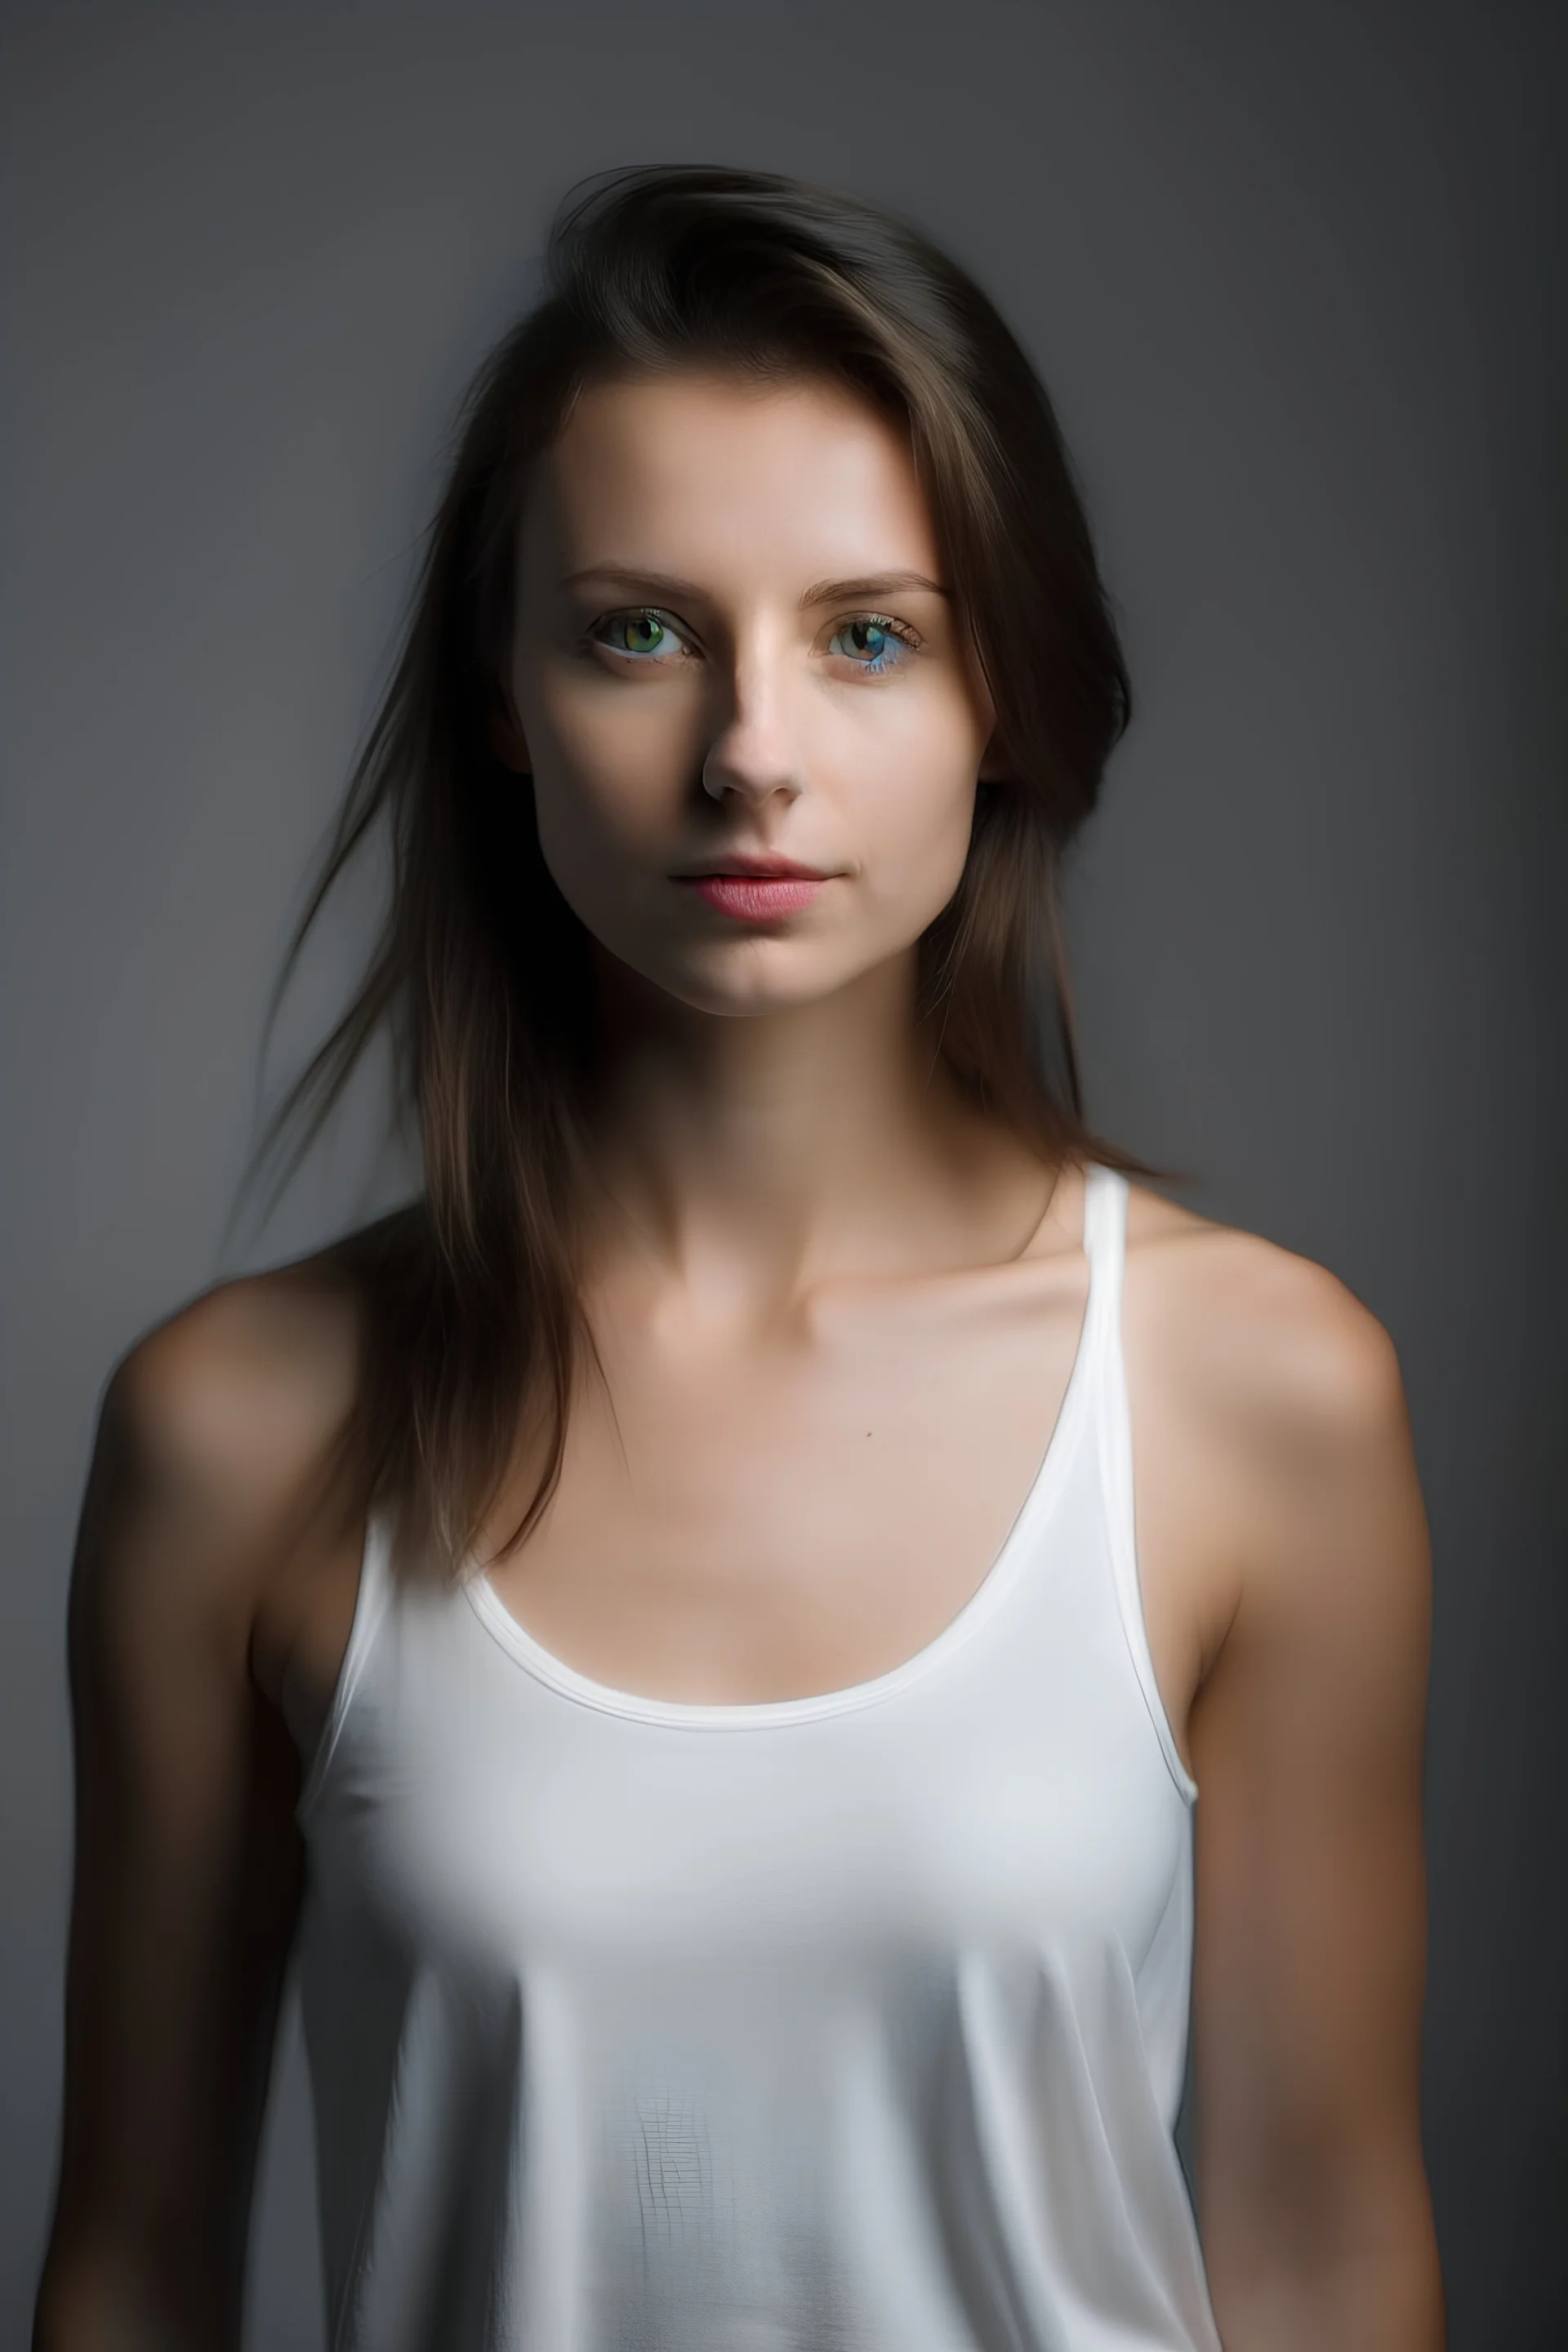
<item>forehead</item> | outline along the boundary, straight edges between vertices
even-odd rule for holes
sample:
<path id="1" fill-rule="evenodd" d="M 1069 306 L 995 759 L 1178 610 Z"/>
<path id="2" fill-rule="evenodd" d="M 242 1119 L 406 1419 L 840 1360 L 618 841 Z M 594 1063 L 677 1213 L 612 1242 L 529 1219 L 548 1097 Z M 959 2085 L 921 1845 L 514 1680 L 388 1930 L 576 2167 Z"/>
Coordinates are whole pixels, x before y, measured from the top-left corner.
<path id="1" fill-rule="evenodd" d="M 696 372 L 595 384 L 584 391 L 536 475 L 524 523 L 524 547 L 570 571 L 598 562 L 654 568 L 704 578 L 758 569 L 812 579 L 905 568 L 937 572 L 934 530 L 905 433 L 879 410 L 847 388 L 819 380 L 762 383 Z"/>

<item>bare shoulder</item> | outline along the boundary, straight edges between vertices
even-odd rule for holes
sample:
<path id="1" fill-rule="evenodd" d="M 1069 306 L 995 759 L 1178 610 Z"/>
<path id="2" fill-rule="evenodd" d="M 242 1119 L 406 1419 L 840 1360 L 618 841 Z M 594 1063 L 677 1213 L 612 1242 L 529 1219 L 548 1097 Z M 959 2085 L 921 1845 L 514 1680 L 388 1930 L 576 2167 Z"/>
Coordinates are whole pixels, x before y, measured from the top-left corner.
<path id="1" fill-rule="evenodd" d="M 1321 1264 L 1252 1233 L 1205 1218 L 1146 1188 L 1133 1185 L 1129 1195 L 1127 1310 L 1152 1360 L 1215 1434 L 1279 1467 L 1321 1468 L 1326 1460 L 1384 1440 L 1404 1423 L 1403 1389 L 1396 1351 L 1386 1328 L 1344 1282 Z"/>
<path id="2" fill-rule="evenodd" d="M 361 1349 L 363 1291 L 341 1250 L 330 1250 L 277 1270 L 221 1283 L 142 1336 L 117 1364 L 107 1385 L 82 1517 L 73 1583 L 72 1622 L 83 1637 L 153 1623 L 197 1634 L 247 1670 L 260 1613 L 341 1537 Z"/>
<path id="3" fill-rule="evenodd" d="M 1136 1185 L 1130 1196 L 1124 1327 L 1141 1542 L 1150 1614 L 1166 1633 L 1181 1691 L 1196 1690 L 1224 1653 L 1235 1655 L 1238 1624 L 1272 1625 L 1289 1654 L 1309 1639 L 1367 1647 L 1369 1613 L 1397 1617 L 1409 1648 L 1427 1602 L 1428 1566 L 1425 1519 L 1397 1354 L 1385 1327 L 1330 1269 L 1257 1234 L 1205 1218 Z"/>
<path id="4" fill-rule="evenodd" d="M 353 1407 L 361 1308 L 357 1290 L 334 1251 L 288 1266 L 221 1283 L 165 1319 L 131 1348 L 112 1372 L 105 1398 L 105 1423 L 136 1454 L 147 1474 L 214 1496 L 226 1488 L 237 1503 L 289 1486 L 321 1450 Z"/>

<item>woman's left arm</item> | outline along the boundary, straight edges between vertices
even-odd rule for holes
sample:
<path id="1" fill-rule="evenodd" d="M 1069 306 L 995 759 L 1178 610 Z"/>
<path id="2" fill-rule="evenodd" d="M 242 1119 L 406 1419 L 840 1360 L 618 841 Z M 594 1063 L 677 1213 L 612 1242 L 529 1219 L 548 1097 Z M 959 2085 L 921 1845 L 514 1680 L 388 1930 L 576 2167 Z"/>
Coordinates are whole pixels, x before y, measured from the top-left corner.
<path id="1" fill-rule="evenodd" d="M 1194 2046 L 1198 2202 L 1214 2305 L 1226 2352 L 1441 2352 L 1444 2301 L 1420 2135 L 1420 2041 L 1426 1958 L 1422 1771 L 1430 1620 L 1429 1547 L 1399 1368 L 1384 1328 L 1321 1269 L 1258 1244 L 1231 1254 L 1219 1326 L 1229 1344 L 1222 1419 L 1240 1564 L 1236 1612 L 1192 1713 L 1190 1736 L 1197 1783 Z"/>

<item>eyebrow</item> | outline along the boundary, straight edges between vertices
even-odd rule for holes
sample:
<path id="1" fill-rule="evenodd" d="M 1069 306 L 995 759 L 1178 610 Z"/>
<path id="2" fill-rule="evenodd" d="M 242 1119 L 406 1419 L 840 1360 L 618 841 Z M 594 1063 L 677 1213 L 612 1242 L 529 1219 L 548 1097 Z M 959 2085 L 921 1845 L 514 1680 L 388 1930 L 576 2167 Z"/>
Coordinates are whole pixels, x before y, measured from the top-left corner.
<path id="1" fill-rule="evenodd" d="M 798 607 L 803 611 L 827 604 L 889 597 L 911 591 L 926 592 L 948 598 L 950 592 L 931 578 L 913 570 L 891 572 L 816 583 L 801 595 Z M 593 566 L 563 578 L 561 585 L 567 589 L 590 583 L 611 583 L 675 599 L 702 599 L 705 593 L 697 583 L 683 578 L 613 564 Z"/>

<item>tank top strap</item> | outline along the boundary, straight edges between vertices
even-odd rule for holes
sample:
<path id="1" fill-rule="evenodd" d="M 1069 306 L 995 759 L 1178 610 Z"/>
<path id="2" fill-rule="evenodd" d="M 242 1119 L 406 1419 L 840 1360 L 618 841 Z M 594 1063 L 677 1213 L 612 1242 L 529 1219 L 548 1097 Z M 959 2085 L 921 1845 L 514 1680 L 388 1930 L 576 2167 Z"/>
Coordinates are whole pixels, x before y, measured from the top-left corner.
<path id="1" fill-rule="evenodd" d="M 1083 1244 L 1090 1273 L 1084 1337 L 1086 1350 L 1101 1367 L 1111 1330 L 1119 1317 L 1122 1284 L 1127 1192 L 1126 1180 L 1116 1171 L 1096 1161 L 1086 1168 L 1083 1217 Z"/>
<path id="2" fill-rule="evenodd" d="M 1159 1690 L 1147 1634 L 1137 1557 L 1131 1429 L 1123 1337 L 1123 1304 L 1129 1185 L 1122 1172 L 1096 1162 L 1087 1172 L 1084 1243 L 1091 1271 L 1085 1340 L 1091 1392 L 1089 1402 L 1100 1468 L 1110 1562 L 1119 1610 L 1135 1673 L 1171 1774 L 1189 1804 L 1196 1796 L 1196 1784 L 1184 1764 Z"/>
<path id="3" fill-rule="evenodd" d="M 329 1711 L 321 1731 L 299 1799 L 296 1817 L 303 1823 L 320 1794 L 357 1685 L 378 1632 L 395 1596 L 390 1528 L 384 1517 L 373 1507 L 367 1516 L 355 1602 L 349 1634 Z"/>

